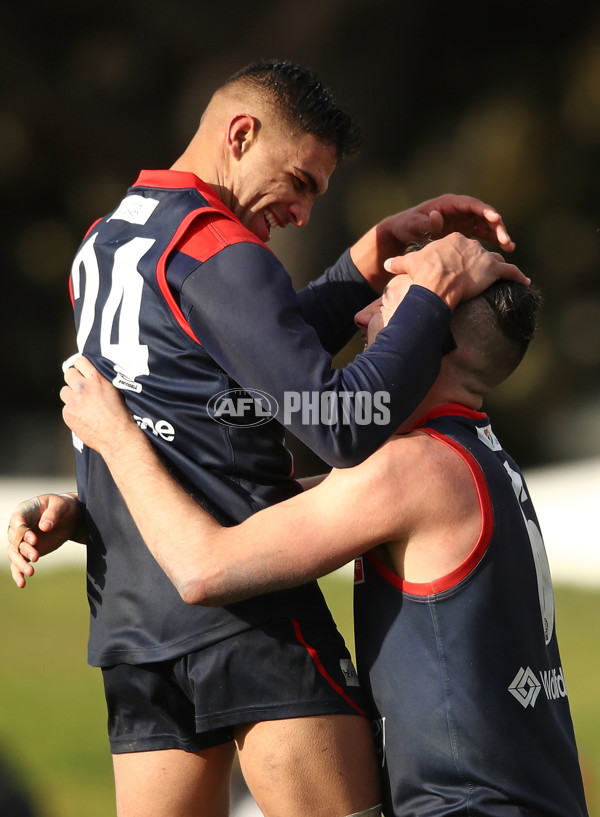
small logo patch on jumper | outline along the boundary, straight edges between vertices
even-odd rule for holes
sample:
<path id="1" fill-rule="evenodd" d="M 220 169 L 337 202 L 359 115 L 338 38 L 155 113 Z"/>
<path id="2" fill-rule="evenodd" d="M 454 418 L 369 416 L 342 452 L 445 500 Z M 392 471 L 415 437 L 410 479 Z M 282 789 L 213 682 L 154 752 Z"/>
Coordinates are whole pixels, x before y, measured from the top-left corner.
<path id="1" fill-rule="evenodd" d="M 340 660 L 340 666 L 346 682 L 346 686 L 358 687 L 360 685 L 357 673 L 350 659 L 345 658 Z"/>
<path id="2" fill-rule="evenodd" d="M 364 576 L 364 572 L 363 557 L 359 557 L 355 559 L 354 566 L 354 583 L 357 584 L 365 582 Z"/>
<path id="3" fill-rule="evenodd" d="M 142 391 L 142 386 L 133 379 L 120 372 L 117 372 L 115 377 L 112 382 L 115 387 L 120 389 L 133 391 L 139 393 Z"/>
<path id="4" fill-rule="evenodd" d="M 125 198 L 107 221 L 116 220 L 122 220 L 133 224 L 144 225 L 148 220 L 160 202 L 155 199 L 133 194 Z"/>
<path id="5" fill-rule="evenodd" d="M 482 428 L 477 428 L 477 432 L 479 439 L 487 445 L 492 451 L 502 451 L 502 446 L 492 430 L 491 425 L 488 425 Z"/>
<path id="6" fill-rule="evenodd" d="M 508 690 L 525 709 L 529 706 L 534 707 L 542 685 L 529 666 L 525 669 L 521 667 L 508 688 Z"/>

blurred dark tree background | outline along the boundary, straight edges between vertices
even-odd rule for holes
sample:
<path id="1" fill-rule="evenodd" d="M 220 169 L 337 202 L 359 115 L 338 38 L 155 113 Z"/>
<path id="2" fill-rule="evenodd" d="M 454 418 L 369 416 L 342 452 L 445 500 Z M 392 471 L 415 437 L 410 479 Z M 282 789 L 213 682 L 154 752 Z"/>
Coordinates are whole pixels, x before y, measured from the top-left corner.
<path id="1" fill-rule="evenodd" d="M 1 104 L 0 109 L 1 261 L 3 277 L 2 344 L 2 434 L 0 473 L 67 473 L 72 469 L 70 439 L 60 420 L 61 361 L 75 349 L 67 282 L 72 257 L 88 224 L 114 206 L 141 168 L 168 167 L 184 148 L 214 87 L 238 67 L 258 57 L 284 57 L 310 65 L 360 121 L 366 138 L 362 154 L 335 173 L 328 195 L 316 205 L 310 226 L 300 232 L 289 228 L 271 243 L 300 286 L 336 258 L 340 251 L 380 217 L 443 192 L 468 192 L 497 206 L 518 246 L 512 258 L 541 288 L 546 299 L 539 336 L 523 366 L 488 405 L 503 443 L 527 467 L 600 454 L 600 309 L 598 181 L 600 177 L 600 8 L 597 1 L 522 0 L 503 4 L 337 0 L 208 3 L 203 0 L 105 0 L 100 5 L 58 0 L 54 3 L 17 3 L 4 9 L 0 30 Z"/>

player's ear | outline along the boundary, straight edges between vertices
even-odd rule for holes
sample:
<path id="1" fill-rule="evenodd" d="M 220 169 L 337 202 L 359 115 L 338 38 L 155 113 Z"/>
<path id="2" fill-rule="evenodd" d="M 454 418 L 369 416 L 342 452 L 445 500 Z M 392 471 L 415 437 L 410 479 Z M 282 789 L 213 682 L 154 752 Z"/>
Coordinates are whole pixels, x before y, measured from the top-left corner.
<path id="1" fill-rule="evenodd" d="M 257 138 L 259 127 L 258 120 L 247 114 L 238 114 L 230 121 L 227 136 L 227 146 L 232 156 L 238 160 L 247 152 Z"/>

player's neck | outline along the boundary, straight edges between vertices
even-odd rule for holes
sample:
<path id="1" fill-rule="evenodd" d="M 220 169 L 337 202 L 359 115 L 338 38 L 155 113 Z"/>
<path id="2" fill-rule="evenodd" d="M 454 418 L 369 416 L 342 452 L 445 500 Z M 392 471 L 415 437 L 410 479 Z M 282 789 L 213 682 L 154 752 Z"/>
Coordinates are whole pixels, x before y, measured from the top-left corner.
<path id="1" fill-rule="evenodd" d="M 422 417 L 435 409 L 448 404 L 457 404 L 476 411 L 481 409 L 483 401 L 482 395 L 473 393 L 455 385 L 451 388 L 444 388 L 443 384 L 436 382 L 429 393 L 410 416 L 400 426 L 396 433 L 403 434 L 412 430 Z"/>

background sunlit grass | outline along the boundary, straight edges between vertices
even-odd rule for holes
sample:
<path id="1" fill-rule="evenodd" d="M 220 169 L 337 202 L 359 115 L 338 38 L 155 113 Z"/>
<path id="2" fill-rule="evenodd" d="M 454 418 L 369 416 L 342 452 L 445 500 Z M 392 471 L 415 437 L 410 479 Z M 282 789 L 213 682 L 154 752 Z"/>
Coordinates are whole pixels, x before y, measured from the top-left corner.
<path id="1" fill-rule="evenodd" d="M 0 665 L 0 760 L 8 766 L 9 777 L 25 790 L 32 803 L 36 817 L 109 817 L 114 814 L 112 768 L 105 726 L 105 709 L 100 672 L 86 665 L 86 649 L 88 618 L 84 574 L 79 567 L 40 571 L 24 592 L 14 589 L 6 572 L 0 575 L 0 620 L 3 629 Z M 564 669 L 588 791 L 590 817 L 600 817 L 600 697 L 597 690 L 598 635 L 600 631 L 600 591 L 558 586 L 556 590 L 557 627 Z M 321 581 L 340 628 L 353 647 L 351 582 L 338 574 Z"/>

